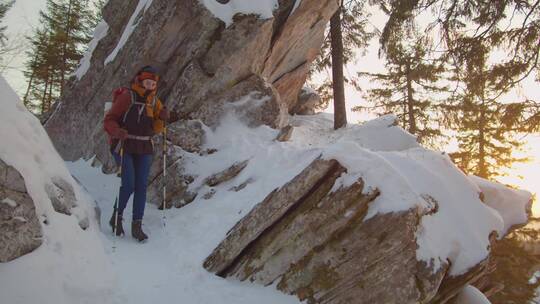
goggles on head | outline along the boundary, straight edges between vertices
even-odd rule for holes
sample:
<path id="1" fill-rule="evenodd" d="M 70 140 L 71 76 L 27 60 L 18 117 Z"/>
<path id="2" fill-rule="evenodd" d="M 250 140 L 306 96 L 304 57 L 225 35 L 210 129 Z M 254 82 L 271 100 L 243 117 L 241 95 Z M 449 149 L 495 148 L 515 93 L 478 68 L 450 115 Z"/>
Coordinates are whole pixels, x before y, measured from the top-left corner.
<path id="1" fill-rule="evenodd" d="M 137 77 L 140 82 L 141 82 L 148 79 L 156 81 L 156 82 L 159 81 L 159 76 L 153 73 L 147 72 L 141 72 Z"/>

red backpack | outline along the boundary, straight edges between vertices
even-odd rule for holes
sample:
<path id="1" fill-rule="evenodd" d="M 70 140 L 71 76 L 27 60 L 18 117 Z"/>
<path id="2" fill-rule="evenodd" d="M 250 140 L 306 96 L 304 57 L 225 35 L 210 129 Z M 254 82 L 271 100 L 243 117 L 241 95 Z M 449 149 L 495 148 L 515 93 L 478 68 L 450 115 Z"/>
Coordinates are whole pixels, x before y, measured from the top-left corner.
<path id="1" fill-rule="evenodd" d="M 134 94 L 135 94 L 132 90 L 126 87 L 120 87 L 112 91 L 114 92 L 113 93 L 112 100 L 113 101 L 105 102 L 104 109 L 104 115 L 108 114 L 107 113 L 111 108 L 113 103 L 116 99 L 119 96 L 126 93 L 128 91 L 130 92 L 131 96 L 131 103 L 123 117 L 123 122 L 125 122 L 128 113 L 133 105 L 138 103 Z M 152 108 L 155 108 L 156 104 L 157 98 L 155 97 L 152 104 Z M 143 112 L 142 110 L 145 107 L 141 108 L 141 112 L 139 112 L 139 119 Z"/>

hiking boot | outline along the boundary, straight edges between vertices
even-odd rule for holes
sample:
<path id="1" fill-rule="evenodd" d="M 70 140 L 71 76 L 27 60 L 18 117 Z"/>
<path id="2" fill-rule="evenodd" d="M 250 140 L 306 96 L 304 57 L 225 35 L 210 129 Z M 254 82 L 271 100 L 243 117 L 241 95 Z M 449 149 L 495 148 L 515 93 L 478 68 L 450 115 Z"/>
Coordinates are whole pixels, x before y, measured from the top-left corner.
<path id="1" fill-rule="evenodd" d="M 121 236 L 125 234 L 122 224 L 122 215 L 117 215 L 117 213 L 116 208 L 113 212 L 113 214 L 109 222 L 113 232 L 117 236 Z M 115 218 L 116 216 L 116 220 Z"/>
<path id="2" fill-rule="evenodd" d="M 136 220 L 132 221 L 132 228 L 131 230 L 133 238 L 137 239 L 140 243 L 141 242 L 147 239 L 148 237 L 142 230 L 142 220 Z"/>

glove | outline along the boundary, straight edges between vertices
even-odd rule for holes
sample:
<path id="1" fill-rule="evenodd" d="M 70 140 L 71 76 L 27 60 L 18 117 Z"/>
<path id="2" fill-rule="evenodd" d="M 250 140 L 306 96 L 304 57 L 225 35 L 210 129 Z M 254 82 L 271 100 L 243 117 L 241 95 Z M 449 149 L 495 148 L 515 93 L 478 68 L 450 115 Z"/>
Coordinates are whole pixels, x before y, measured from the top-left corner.
<path id="1" fill-rule="evenodd" d="M 169 112 L 165 106 L 160 112 L 159 115 L 159 119 L 163 121 L 168 121 L 170 116 Z"/>
<path id="2" fill-rule="evenodd" d="M 119 128 L 111 132 L 111 137 L 121 140 L 125 140 L 128 136 L 128 131 L 124 129 L 120 128 Z"/>

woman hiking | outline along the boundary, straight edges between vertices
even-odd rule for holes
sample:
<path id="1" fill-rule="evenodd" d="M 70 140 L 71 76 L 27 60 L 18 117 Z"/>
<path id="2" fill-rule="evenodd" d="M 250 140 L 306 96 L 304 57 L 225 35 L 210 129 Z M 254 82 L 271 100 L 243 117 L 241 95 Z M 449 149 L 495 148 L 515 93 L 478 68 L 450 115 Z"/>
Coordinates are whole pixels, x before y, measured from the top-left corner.
<path id="1" fill-rule="evenodd" d="M 149 237 L 142 231 L 142 222 L 146 201 L 147 181 L 152 161 L 154 149 L 151 137 L 164 131 L 164 122 L 169 120 L 169 112 L 163 105 L 156 95 L 159 78 L 157 68 L 146 66 L 138 71 L 131 84 L 131 88 L 122 88 L 115 91 L 112 107 L 107 113 L 104 119 L 104 128 L 110 137 L 111 151 L 117 163 L 121 168 L 121 186 L 119 192 L 118 205 L 115 209 L 109 223 L 118 237 L 125 234 L 122 226 L 123 212 L 131 195 L 134 194 L 131 232 L 133 237 L 139 241 L 144 241 Z"/>

